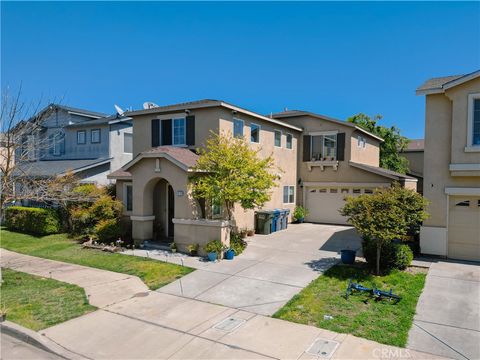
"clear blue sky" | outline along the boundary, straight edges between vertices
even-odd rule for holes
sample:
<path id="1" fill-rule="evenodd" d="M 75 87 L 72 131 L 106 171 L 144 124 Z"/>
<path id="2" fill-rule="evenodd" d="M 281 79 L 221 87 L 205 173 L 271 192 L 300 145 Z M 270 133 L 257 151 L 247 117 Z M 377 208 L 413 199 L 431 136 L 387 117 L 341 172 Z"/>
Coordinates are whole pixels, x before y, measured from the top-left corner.
<path id="1" fill-rule="evenodd" d="M 85 3 L 57 2 L 49 3 L 1 2 L 1 85 L 16 88 L 22 83 L 24 100 L 59 99 L 71 106 L 112 113 L 114 103 L 124 107 L 140 108 L 144 100 L 165 104 L 205 98 L 221 99 L 261 113 L 277 112 L 284 108 L 309 110 L 342 119 L 359 112 L 384 115 L 384 124 L 398 126 L 407 137 L 423 137 L 424 98 L 415 96 L 415 88 L 429 77 L 467 73 L 480 68 L 480 2 L 461 2 L 394 3 L 390 2 L 282 3 L 137 3 L 127 2 Z"/>

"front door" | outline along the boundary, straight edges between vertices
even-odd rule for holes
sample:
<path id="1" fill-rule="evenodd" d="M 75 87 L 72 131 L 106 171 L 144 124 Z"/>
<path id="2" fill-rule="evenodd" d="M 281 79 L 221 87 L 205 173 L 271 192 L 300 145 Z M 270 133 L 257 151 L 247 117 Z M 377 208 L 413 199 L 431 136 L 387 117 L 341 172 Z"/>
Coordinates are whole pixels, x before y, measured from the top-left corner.
<path id="1" fill-rule="evenodd" d="M 174 205 L 175 201 L 173 188 L 169 185 L 168 186 L 168 192 L 167 197 L 168 201 L 167 212 L 168 230 L 168 234 L 167 234 L 169 238 L 173 238 L 174 236 L 174 225 L 172 219 L 173 221 L 174 213 Z"/>

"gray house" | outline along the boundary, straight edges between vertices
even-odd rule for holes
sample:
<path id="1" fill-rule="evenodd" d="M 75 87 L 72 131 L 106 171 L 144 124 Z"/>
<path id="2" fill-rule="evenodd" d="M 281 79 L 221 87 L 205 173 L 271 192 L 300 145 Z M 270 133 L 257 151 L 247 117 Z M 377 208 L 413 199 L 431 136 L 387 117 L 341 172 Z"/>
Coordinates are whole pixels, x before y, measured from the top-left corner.
<path id="1" fill-rule="evenodd" d="M 51 177 L 64 174 L 70 171 L 80 178 L 82 182 L 103 185 L 111 183 L 107 176 L 111 171 L 119 168 L 132 159 L 132 123 L 131 118 L 116 114 L 110 116 L 106 114 L 55 104 L 51 104 L 34 117 L 40 122 L 35 132 L 22 138 L 22 148 L 23 156 L 16 156 L 16 159 L 21 159 L 17 164 L 17 170 L 18 176 L 40 177 Z"/>

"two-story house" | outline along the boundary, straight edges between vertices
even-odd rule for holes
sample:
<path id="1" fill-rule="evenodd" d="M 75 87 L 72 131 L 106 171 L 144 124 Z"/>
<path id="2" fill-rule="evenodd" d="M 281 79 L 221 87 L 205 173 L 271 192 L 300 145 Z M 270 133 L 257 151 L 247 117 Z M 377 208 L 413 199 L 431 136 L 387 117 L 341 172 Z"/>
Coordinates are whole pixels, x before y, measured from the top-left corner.
<path id="1" fill-rule="evenodd" d="M 428 80 L 417 89 L 417 94 L 426 96 L 425 121 L 424 181 L 424 195 L 430 202 L 429 208 L 430 218 L 426 220 L 421 230 L 420 243 L 422 253 L 445 256 L 456 259 L 480 261 L 480 70 L 466 75 L 442 77 Z"/>
<path id="2" fill-rule="evenodd" d="M 204 145 L 211 132 L 228 132 L 235 136 L 244 136 L 253 148 L 261 149 L 260 156 L 273 156 L 275 163 L 282 171 L 279 185 L 272 190 L 271 200 L 265 205 L 265 209 L 285 208 L 293 210 L 296 204 L 302 204 L 309 210 L 308 221 L 325 223 L 346 224 L 338 210 L 342 207 L 345 195 L 371 194 L 374 189 L 397 182 L 408 187 L 415 188 L 417 179 L 380 168 L 379 163 L 379 145 L 382 139 L 350 123 L 307 112 L 294 111 L 265 116 L 222 101 L 212 100 L 203 100 L 130 112 L 126 114 L 133 119 L 134 138 L 133 145 L 134 159 L 108 177 L 117 180 L 117 196 L 123 200 L 126 211 L 133 223 L 133 238 L 138 242 L 153 239 L 174 239 L 181 250 L 183 246 L 196 242 L 227 238 L 228 227 L 226 222 L 206 220 L 221 214 L 222 209 L 192 197 L 188 182 L 198 157 L 194 150 Z M 240 228 L 254 228 L 254 210 L 245 211 L 238 206 L 234 213 L 234 225 Z"/>
<path id="3" fill-rule="evenodd" d="M 413 177 L 401 174 L 379 167 L 380 157 L 379 147 L 382 139 L 352 123 L 305 111 L 292 110 L 271 115 L 276 119 L 302 128 L 303 132 L 298 144 L 299 148 L 297 162 L 298 183 L 299 187 L 297 203 L 302 205 L 308 209 L 309 213 L 306 220 L 312 222 L 340 224 L 347 224 L 346 218 L 341 215 L 339 210 L 344 204 L 344 196 L 355 196 L 373 193 L 375 188 L 391 186 L 394 181 L 410 189 L 416 189 L 417 180 Z"/>
<path id="4" fill-rule="evenodd" d="M 109 116 L 105 114 L 61 105 L 51 104 L 37 114 L 30 121 L 40 121 L 39 126 L 35 126 L 33 133 L 23 134 L 22 147 L 17 150 L 24 155 L 18 157 L 16 176 L 43 177 L 52 177 L 72 172 L 83 182 L 88 182 L 105 185 L 111 182 L 106 176 L 113 170 L 117 169 L 127 162 L 132 159 L 133 144 L 132 123 L 130 118 L 118 115 Z"/>
<path id="5" fill-rule="evenodd" d="M 213 100 L 202 100 L 130 112 L 126 114 L 133 119 L 133 130 L 134 136 L 133 147 L 134 159 L 108 177 L 117 180 L 117 196 L 124 201 L 126 213 L 132 219 L 132 236 L 137 241 L 173 238 L 180 248 L 194 242 L 198 242 L 228 238 L 228 227 L 226 222 L 205 220 L 221 215 L 222 209 L 214 204 L 209 204 L 192 197 L 189 185 L 189 179 L 198 158 L 195 149 L 204 145 L 211 132 L 224 133 L 245 137 L 253 148 L 260 149 L 260 156 L 273 156 L 277 168 L 282 170 L 278 188 L 273 189 L 271 199 L 264 207 L 269 209 L 282 208 L 294 209 L 297 180 L 296 168 L 297 144 L 301 129 L 293 125 L 285 123 L 221 101 Z M 254 210 L 245 211 L 238 206 L 234 212 L 233 218 L 234 225 L 239 228 L 254 228 Z"/>

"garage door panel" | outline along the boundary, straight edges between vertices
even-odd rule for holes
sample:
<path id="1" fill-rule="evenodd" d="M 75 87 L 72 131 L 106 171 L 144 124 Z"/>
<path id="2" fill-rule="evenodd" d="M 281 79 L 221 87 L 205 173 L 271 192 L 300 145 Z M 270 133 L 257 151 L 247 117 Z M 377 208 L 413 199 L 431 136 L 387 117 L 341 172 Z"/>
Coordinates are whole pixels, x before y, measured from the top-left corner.
<path id="1" fill-rule="evenodd" d="M 464 196 L 461 197 L 455 196 L 450 197 L 449 210 L 448 239 L 448 257 L 456 259 L 480 261 L 480 211 L 479 202 L 480 198 Z"/>

